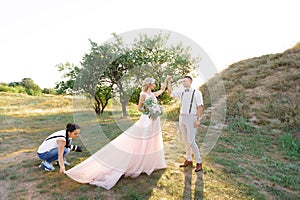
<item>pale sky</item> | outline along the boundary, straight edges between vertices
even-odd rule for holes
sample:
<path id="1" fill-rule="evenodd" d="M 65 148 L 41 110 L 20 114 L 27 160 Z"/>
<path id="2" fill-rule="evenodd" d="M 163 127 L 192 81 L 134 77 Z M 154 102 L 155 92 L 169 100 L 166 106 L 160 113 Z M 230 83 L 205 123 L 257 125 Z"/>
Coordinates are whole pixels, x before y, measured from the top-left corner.
<path id="1" fill-rule="evenodd" d="M 228 65 L 240 60 L 265 54 L 282 52 L 296 44 L 300 39 L 299 13 L 300 1 L 296 0 L 234 0 L 222 0 L 218 1 L 210 0 L 177 1 L 157 0 L 145 1 L 137 0 L 0 0 L 0 65 L 1 69 L 0 82 L 21 81 L 22 78 L 30 77 L 41 87 L 54 87 L 55 82 L 60 81 L 60 75 L 55 67 L 56 64 L 68 62 L 78 64 L 90 47 L 89 38 L 100 44 L 111 38 L 111 33 L 115 32 L 119 34 L 137 29 L 148 28 L 160 28 L 174 31 L 184 35 L 200 45 L 209 56 L 219 70 L 225 69 Z"/>

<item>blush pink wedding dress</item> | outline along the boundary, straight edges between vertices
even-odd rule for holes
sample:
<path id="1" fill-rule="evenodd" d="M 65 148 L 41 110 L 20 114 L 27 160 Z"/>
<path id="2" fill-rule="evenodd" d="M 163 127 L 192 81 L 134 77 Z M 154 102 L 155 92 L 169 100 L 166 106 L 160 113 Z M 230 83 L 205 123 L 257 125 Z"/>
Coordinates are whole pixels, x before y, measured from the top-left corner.
<path id="1" fill-rule="evenodd" d="M 150 175 L 154 170 L 166 168 L 166 164 L 164 154 L 162 135 L 161 131 L 160 118 L 158 117 L 154 120 L 150 119 L 147 115 L 142 114 L 137 122 L 113 140 L 91 156 L 81 163 L 65 172 L 66 175 L 78 182 L 83 183 L 87 183 L 99 186 L 109 190 L 118 182 L 122 175 L 133 178 L 138 176 L 139 174 L 144 173 Z M 158 101 L 152 92 L 151 95 L 144 92 L 140 92 L 146 94 L 146 98 L 151 98 L 155 101 Z"/>

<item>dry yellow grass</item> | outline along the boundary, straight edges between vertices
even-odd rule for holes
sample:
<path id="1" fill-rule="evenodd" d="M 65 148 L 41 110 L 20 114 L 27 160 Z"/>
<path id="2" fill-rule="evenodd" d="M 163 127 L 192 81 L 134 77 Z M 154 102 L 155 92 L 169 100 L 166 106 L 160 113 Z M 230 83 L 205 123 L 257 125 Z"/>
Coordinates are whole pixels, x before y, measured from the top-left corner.
<path id="1" fill-rule="evenodd" d="M 23 95 L 8 94 L 0 95 L 0 102 L 10 112 L 1 111 L 1 146 L 0 161 L 1 165 L 0 174 L 1 195 L 10 199 L 128 199 L 202 199 L 204 195 L 208 199 L 216 199 L 245 198 L 252 197 L 246 195 L 233 180 L 229 181 L 219 177 L 222 172 L 218 171 L 217 167 L 210 164 L 208 160 L 204 157 L 204 173 L 195 173 L 191 167 L 185 170 L 179 168 L 178 166 L 184 159 L 184 147 L 181 136 L 178 131 L 177 122 L 164 119 L 166 115 L 162 118 L 163 124 L 163 134 L 165 146 L 165 152 L 168 168 L 164 170 L 155 171 L 150 177 L 144 174 L 135 179 L 127 178 L 122 178 L 112 190 L 108 191 L 91 185 L 79 184 L 70 179 L 66 176 L 53 172 L 48 173 L 44 172 L 38 168 L 39 162 L 35 154 L 37 147 L 44 138 L 53 131 L 58 130 L 64 127 L 65 123 L 73 119 L 72 104 L 72 99 L 61 96 L 49 96 L 35 97 Z M 111 115 L 108 110 L 104 115 L 96 120 L 103 128 L 106 133 L 115 132 L 115 136 L 122 132 L 115 123 L 115 116 Z M 72 163 L 72 167 L 83 160 L 91 154 L 85 149 L 84 153 L 78 154 L 72 153 L 68 158 Z M 136 121 L 139 113 L 135 111 L 136 105 L 129 105 L 131 116 L 130 120 L 123 119 L 124 123 L 132 123 L 131 120 Z M 46 113 L 39 114 L 36 112 L 26 112 L 31 109 L 36 110 L 42 110 Z M 165 109 L 166 114 L 176 107 L 170 106 Z M 48 112 L 49 108 L 55 109 L 55 112 Z M 80 145 L 80 139 L 75 142 Z M 24 109 L 18 111 L 17 107 Z M 199 132 L 205 132 L 204 128 Z M 105 124 L 111 124 L 106 127 Z M 63 112 L 59 112 L 60 108 Z"/>

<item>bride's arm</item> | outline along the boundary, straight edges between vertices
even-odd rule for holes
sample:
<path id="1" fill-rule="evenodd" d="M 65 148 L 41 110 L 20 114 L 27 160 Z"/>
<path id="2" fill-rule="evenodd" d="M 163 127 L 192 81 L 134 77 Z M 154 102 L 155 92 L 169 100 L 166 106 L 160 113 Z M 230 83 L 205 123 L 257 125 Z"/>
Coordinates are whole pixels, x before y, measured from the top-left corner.
<path id="1" fill-rule="evenodd" d="M 160 95 L 164 92 L 166 88 L 166 84 L 163 84 L 160 90 L 157 91 L 153 93 L 156 97 Z"/>
<path id="2" fill-rule="evenodd" d="M 170 78 L 170 76 L 167 76 L 167 77 L 161 87 L 161 89 L 153 93 L 156 97 L 162 94 L 166 89 L 167 82 Z"/>
<path id="3" fill-rule="evenodd" d="M 171 79 L 169 79 L 168 82 L 168 96 L 171 96 L 172 92 Z"/>
<path id="4" fill-rule="evenodd" d="M 141 94 L 139 99 L 138 108 L 139 111 L 142 112 L 142 108 L 141 110 L 142 106 L 143 101 L 144 103 L 145 98 L 145 94 Z"/>

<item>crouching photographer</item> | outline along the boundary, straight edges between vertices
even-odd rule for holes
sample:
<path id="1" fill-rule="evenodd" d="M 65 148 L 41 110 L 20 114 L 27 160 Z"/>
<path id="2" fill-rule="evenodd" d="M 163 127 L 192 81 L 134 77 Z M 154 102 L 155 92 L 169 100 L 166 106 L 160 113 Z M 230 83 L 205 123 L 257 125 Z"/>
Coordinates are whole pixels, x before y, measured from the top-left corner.
<path id="1" fill-rule="evenodd" d="M 65 171 L 65 165 L 69 165 L 69 163 L 65 160 L 65 156 L 69 154 L 70 152 L 71 151 L 82 152 L 82 148 L 81 146 L 73 145 L 71 144 L 72 140 L 73 139 L 77 138 L 80 132 L 80 126 L 76 124 L 74 124 L 68 123 L 65 130 L 61 130 L 54 133 L 47 137 L 39 147 L 37 153 L 38 156 L 42 161 L 39 167 L 44 170 L 47 171 L 51 171 L 55 170 L 55 168 L 52 164 L 52 162 L 57 161 L 59 165 L 60 169 L 60 173 L 64 173 Z"/>

